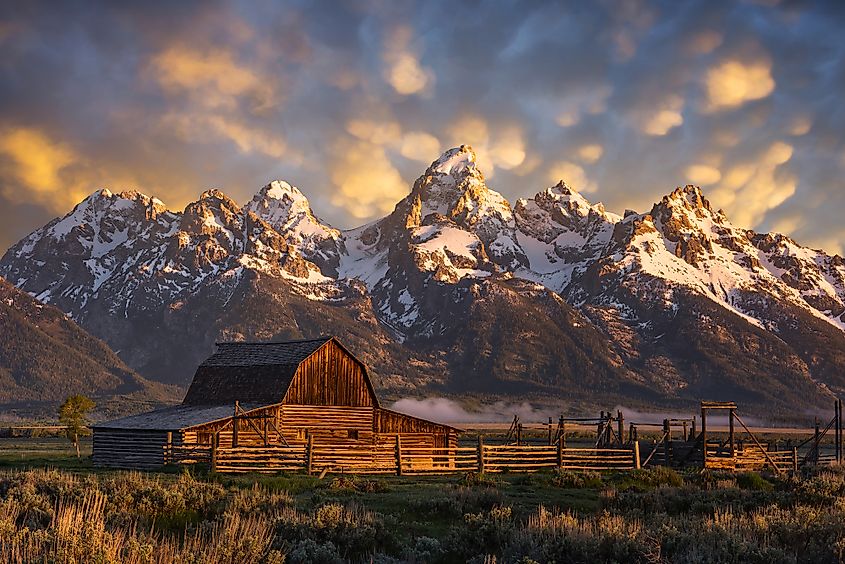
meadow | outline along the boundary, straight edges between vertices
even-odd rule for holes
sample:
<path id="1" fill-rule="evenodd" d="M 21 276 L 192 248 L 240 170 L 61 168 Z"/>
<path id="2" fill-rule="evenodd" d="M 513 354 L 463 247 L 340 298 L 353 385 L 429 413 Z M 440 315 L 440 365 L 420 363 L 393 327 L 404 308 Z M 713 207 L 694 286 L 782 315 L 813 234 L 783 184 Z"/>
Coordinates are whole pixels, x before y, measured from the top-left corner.
<path id="1" fill-rule="evenodd" d="M 79 461 L 52 439 L 14 439 L 0 444 L 0 562 L 213 562 L 320 563 L 351 562 L 476 562 L 480 563 L 581 562 L 841 562 L 845 553 L 845 470 L 833 466 L 796 478 L 750 473 L 736 475 L 697 470 L 678 472 L 663 468 L 613 474 L 560 472 L 436 477 L 397 477 L 274 475 L 210 476 L 199 468 L 147 473 L 92 469 L 87 458 Z"/>

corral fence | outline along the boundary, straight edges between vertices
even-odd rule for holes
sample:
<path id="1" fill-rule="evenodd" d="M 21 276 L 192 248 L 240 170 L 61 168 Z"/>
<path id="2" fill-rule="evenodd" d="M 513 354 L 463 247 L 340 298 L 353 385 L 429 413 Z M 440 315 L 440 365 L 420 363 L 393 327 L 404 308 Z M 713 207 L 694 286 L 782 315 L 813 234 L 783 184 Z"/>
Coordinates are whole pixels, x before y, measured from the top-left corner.
<path id="1" fill-rule="evenodd" d="M 532 472 L 546 469 L 620 471 L 641 468 L 638 443 L 628 448 L 563 448 L 561 442 L 557 445 L 487 445 L 480 438 L 476 447 L 403 447 L 398 436 L 395 445 L 343 445 L 320 443 L 310 440 L 305 445 L 281 447 L 248 447 L 224 448 L 213 445 L 172 445 L 165 454 L 165 461 L 178 464 L 208 464 L 212 471 L 223 473 L 254 473 L 305 472 L 309 474 L 340 473 L 415 475 L 478 472 L 482 473 L 521 472 Z"/>

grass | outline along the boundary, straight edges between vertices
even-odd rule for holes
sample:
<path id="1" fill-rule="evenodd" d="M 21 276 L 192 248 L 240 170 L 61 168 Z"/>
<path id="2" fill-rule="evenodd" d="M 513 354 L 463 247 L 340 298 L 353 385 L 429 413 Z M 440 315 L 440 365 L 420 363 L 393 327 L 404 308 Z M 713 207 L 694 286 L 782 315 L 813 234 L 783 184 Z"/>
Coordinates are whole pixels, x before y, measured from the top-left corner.
<path id="1" fill-rule="evenodd" d="M 74 447 L 67 439 L 58 437 L 18 438 L 0 438 L 0 468 L 36 468 L 43 467 L 64 468 L 70 470 L 86 470 L 91 468 L 90 459 L 92 444 L 90 437 L 80 440 L 80 452 L 83 458 L 77 459 Z"/>
<path id="2" fill-rule="evenodd" d="M 140 473 L 91 469 L 87 460 L 76 461 L 68 445 L 43 439 L 8 439 L 0 443 L 0 561 L 5 562 L 403 562 L 761 562 L 838 562 L 845 553 L 845 469 L 831 468 L 799 479 L 747 473 L 737 475 L 697 470 L 678 472 L 663 468 L 606 474 L 565 472 L 429 477 L 327 476 L 323 479 L 301 475 L 206 475 L 201 472 Z"/>

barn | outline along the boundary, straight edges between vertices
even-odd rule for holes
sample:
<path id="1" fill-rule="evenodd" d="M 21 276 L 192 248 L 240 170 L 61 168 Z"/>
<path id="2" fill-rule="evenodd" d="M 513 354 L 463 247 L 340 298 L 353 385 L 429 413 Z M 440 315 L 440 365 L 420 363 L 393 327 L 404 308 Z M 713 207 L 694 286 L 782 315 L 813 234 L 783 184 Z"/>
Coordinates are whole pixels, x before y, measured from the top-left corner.
<path id="1" fill-rule="evenodd" d="M 199 366 L 182 404 L 143 414 L 93 425 L 93 463 L 98 466 L 129 468 L 154 468 L 165 464 L 171 447 L 215 445 L 220 448 L 301 446 L 310 442 L 342 448 L 379 447 L 399 441 L 410 448 L 447 448 L 457 445 L 458 429 L 400 413 L 381 407 L 364 364 L 346 349 L 335 336 L 283 342 L 238 342 L 218 343 L 216 352 Z"/>

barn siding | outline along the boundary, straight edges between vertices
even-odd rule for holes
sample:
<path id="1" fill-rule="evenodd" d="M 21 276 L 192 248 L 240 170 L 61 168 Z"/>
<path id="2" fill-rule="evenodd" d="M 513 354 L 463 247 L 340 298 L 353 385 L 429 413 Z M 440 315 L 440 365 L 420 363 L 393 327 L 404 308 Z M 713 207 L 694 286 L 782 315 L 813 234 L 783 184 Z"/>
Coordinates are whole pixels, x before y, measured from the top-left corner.
<path id="1" fill-rule="evenodd" d="M 291 444 L 301 444 L 305 442 L 307 436 L 313 436 L 315 441 L 323 443 L 350 444 L 373 444 L 373 407 L 367 407 L 296 405 L 284 404 L 282 408 L 282 424 L 285 436 Z M 357 439 L 349 437 L 351 431 L 357 434 Z"/>
<path id="2" fill-rule="evenodd" d="M 167 431 L 139 430 L 109 429 L 96 428 L 93 434 L 93 454 L 92 458 L 94 466 L 103 467 L 126 468 L 154 468 L 161 467 L 164 463 L 164 454 L 167 443 Z M 173 445 L 178 445 L 181 441 L 178 433 L 173 433 Z"/>
<path id="3" fill-rule="evenodd" d="M 284 400 L 285 404 L 338 406 L 350 406 L 357 407 L 377 405 L 377 401 L 368 383 L 364 367 L 334 341 L 330 341 L 301 363 L 294 376 Z"/>

